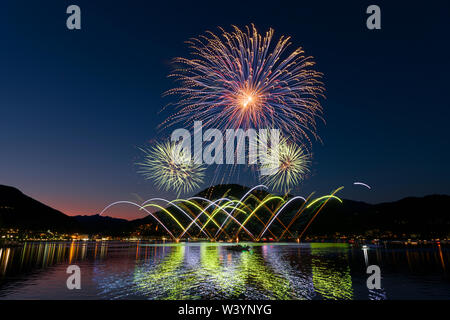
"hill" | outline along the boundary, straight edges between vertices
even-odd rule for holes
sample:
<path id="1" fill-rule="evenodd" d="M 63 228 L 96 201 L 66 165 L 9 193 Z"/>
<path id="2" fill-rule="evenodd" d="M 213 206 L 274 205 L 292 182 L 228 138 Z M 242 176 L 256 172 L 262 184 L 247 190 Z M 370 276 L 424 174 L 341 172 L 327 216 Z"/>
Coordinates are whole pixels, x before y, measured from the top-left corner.
<path id="1" fill-rule="evenodd" d="M 78 223 L 82 232 L 86 234 L 103 234 L 107 235 L 116 236 L 125 235 L 130 233 L 135 230 L 136 224 L 124 219 L 108 217 L 109 216 L 101 216 L 97 214 L 95 215 L 81 215 L 73 217 Z"/>
<path id="2" fill-rule="evenodd" d="M 372 204 L 344 199 L 342 203 L 330 200 L 311 225 L 304 236 L 321 235 L 330 237 L 336 234 L 379 236 L 393 234 L 400 235 L 404 234 L 409 235 L 415 234 L 419 237 L 437 237 L 448 236 L 450 232 L 450 213 L 447 207 L 450 202 L 450 195 L 431 195 L 423 197 L 409 197 L 398 201 L 376 204 Z M 0 185 L 0 227 L 11 227 L 28 230 L 46 230 L 63 231 L 120 236 L 127 235 L 137 231 L 141 235 L 166 235 L 164 230 L 160 228 L 154 219 L 150 216 L 130 221 L 106 216 L 90 215 L 71 217 L 23 194 L 15 188 Z M 218 185 L 199 192 L 196 196 L 213 200 L 223 197 L 241 198 L 250 188 L 238 185 Z M 300 204 L 293 201 L 286 209 L 282 216 L 288 218 L 297 209 Z M 301 230 L 310 217 L 306 214 L 292 228 Z M 252 193 L 260 199 L 270 194 L 263 190 L 256 190 Z M 171 228 L 179 228 L 170 221 L 166 225 Z M 180 214 L 179 218 L 185 226 L 189 221 L 183 221 L 184 217 Z M 254 223 L 259 223 L 255 219 L 251 219 L 248 226 Z M 176 213 L 175 207 L 167 208 Z M 155 213 L 160 218 L 166 215 Z M 252 199 L 247 202 L 252 207 Z"/>
<path id="3" fill-rule="evenodd" d="M 347 234 L 388 234 L 390 233 L 399 235 L 404 234 L 414 234 L 421 237 L 434 237 L 445 236 L 450 234 L 450 210 L 447 208 L 450 203 L 450 196 L 446 195 L 430 195 L 423 197 L 410 197 L 402 199 L 398 201 L 378 204 L 370 204 L 348 200 L 343 200 L 342 204 L 329 202 L 311 226 L 308 234 L 333 234 L 337 232 Z"/>
<path id="4" fill-rule="evenodd" d="M 27 196 L 17 189 L 9 186 L 0 185 L 0 227 L 11 227 L 30 230 L 43 230 L 66 231 L 73 231 L 79 228 L 78 224 L 73 218 L 66 215 L 61 212 Z"/>

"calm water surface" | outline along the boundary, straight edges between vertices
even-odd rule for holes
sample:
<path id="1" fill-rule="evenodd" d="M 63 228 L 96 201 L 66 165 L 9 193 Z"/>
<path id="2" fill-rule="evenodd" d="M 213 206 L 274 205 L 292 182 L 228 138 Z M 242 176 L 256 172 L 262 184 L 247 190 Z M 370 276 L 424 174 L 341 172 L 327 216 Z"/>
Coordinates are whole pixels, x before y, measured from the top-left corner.
<path id="1" fill-rule="evenodd" d="M 36 242 L 13 248 L 0 248 L 0 299 L 450 299 L 450 252 L 448 248 L 438 246 L 428 247 L 371 247 L 367 250 L 345 244 L 310 243 L 304 244 L 253 244 L 250 252 L 229 251 L 226 244 L 203 243 L 165 244 L 114 242 L 76 242 L 60 243 Z M 372 264 L 380 266 L 382 274 L 382 290 L 369 290 L 366 285 L 366 267 Z M 81 268 L 81 290 L 68 290 L 66 284 L 67 277 L 66 268 L 74 263 Z"/>

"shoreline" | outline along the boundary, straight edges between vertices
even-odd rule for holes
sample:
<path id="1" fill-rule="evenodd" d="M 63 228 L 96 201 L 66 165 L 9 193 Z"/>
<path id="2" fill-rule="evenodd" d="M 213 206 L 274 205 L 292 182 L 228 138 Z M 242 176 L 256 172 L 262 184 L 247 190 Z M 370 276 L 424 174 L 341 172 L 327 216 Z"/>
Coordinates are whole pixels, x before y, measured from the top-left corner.
<path id="1" fill-rule="evenodd" d="M 450 239 L 418 240 L 375 240 L 349 240 L 345 241 L 338 239 L 318 239 L 303 241 L 263 241 L 259 242 L 249 241 L 230 242 L 202 240 L 194 241 L 177 241 L 157 239 L 158 240 L 149 240 L 145 239 L 137 240 L 123 239 L 101 240 L 59 240 L 37 239 L 35 240 L 22 240 L 16 241 L 0 242 L 0 248 L 15 248 L 20 247 L 27 243 L 84 243 L 88 244 L 97 243 L 134 243 L 144 245 L 166 245 L 170 246 L 181 245 L 192 245 L 206 243 L 212 245 L 216 245 L 231 246 L 239 244 L 244 244 L 256 246 L 271 245 L 288 245 L 316 243 L 333 244 L 347 244 L 357 246 L 369 245 L 374 246 L 398 245 L 405 246 L 445 246 L 450 245 Z"/>

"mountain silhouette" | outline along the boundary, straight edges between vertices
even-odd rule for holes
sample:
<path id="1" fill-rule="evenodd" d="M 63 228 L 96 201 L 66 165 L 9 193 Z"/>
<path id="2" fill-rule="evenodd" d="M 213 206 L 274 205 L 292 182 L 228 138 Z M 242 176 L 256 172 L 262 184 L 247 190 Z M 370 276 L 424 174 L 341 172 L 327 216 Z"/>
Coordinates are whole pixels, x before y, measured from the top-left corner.
<path id="1" fill-rule="evenodd" d="M 391 233 L 400 235 L 403 234 L 414 234 L 424 237 L 433 237 L 446 236 L 450 235 L 450 211 L 448 207 L 450 203 L 450 196 L 446 195 L 431 195 L 423 197 L 410 197 L 402 199 L 398 201 L 375 204 L 346 200 L 341 204 L 329 201 L 312 225 L 309 231 L 312 234 L 333 234 L 337 232 L 349 234 L 382 234 Z"/>
<path id="2" fill-rule="evenodd" d="M 448 236 L 450 232 L 450 213 L 447 207 L 450 202 L 450 195 L 430 195 L 423 197 L 408 197 L 398 201 L 375 204 L 343 199 L 342 203 L 335 201 L 329 201 L 315 219 L 304 236 L 318 235 L 333 236 L 337 234 L 378 236 L 387 234 L 406 235 L 412 234 L 422 237 L 435 237 Z M 68 231 L 92 234 L 115 235 L 127 235 L 138 230 L 141 235 L 155 235 L 166 236 L 165 231 L 159 227 L 155 220 L 150 216 L 130 221 L 122 219 L 96 215 L 69 216 L 25 195 L 16 188 L 0 185 L 0 227 L 11 227 L 29 230 L 41 230 Z M 248 187 L 235 184 L 224 184 L 210 187 L 200 192 L 195 196 L 213 200 L 224 197 L 231 198 L 239 198 L 249 191 Z M 311 216 L 306 213 L 296 223 L 291 230 L 301 230 Z M 283 212 L 283 217 L 289 219 L 299 206 L 295 201 Z M 264 190 L 256 190 L 251 193 L 261 200 L 271 194 Z M 165 216 L 158 212 L 154 212 L 159 217 Z M 251 205 L 254 200 L 249 199 L 247 203 Z M 259 223 L 252 219 L 248 223 Z M 176 226 L 169 223 L 168 227 L 172 228 Z M 176 210 L 173 206 L 168 210 Z M 272 228 L 278 228 L 275 223 Z M 180 214 L 179 219 L 184 219 Z"/>
<path id="3" fill-rule="evenodd" d="M 68 216 L 63 213 L 25 195 L 16 188 L 8 186 L 0 185 L 0 227 L 12 227 L 21 229 L 47 231 L 45 230 L 64 231 L 73 231 L 79 229 L 79 226 L 73 218 Z"/>

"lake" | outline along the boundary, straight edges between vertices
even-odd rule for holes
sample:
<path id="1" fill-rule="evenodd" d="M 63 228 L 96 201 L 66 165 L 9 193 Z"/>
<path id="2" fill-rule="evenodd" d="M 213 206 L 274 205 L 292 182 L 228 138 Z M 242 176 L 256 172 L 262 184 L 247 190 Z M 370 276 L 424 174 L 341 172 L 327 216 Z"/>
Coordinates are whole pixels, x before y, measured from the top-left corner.
<path id="1" fill-rule="evenodd" d="M 0 299 L 265 299 L 303 299 L 369 300 L 398 299 L 450 299 L 450 249 L 444 246 L 369 246 L 366 250 L 359 246 L 341 243 L 249 243 L 252 247 L 251 251 L 240 252 L 227 249 L 228 243 L 161 243 L 139 242 L 75 242 L 29 242 L 15 248 L 0 248 Z M 81 290 L 71 290 L 67 288 L 66 281 L 69 276 L 66 272 L 68 265 L 78 265 L 81 271 Z M 366 272 L 367 266 L 376 264 L 381 268 L 381 289 L 368 289 L 366 283 L 369 276 Z"/>

